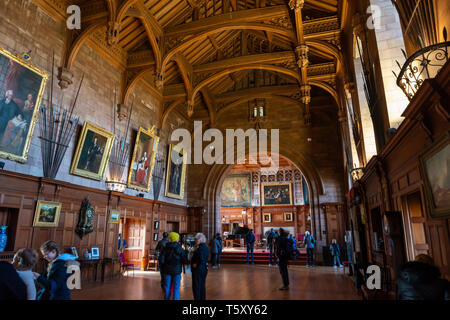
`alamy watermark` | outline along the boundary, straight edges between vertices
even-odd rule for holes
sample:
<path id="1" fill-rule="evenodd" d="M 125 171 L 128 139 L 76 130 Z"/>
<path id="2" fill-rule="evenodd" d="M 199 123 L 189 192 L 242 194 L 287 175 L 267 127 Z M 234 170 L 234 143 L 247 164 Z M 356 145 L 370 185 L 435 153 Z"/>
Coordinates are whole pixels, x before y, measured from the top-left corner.
<path id="1" fill-rule="evenodd" d="M 222 131 L 214 128 L 208 129 L 203 133 L 202 128 L 202 121 L 194 121 L 193 140 L 190 132 L 186 129 L 182 128 L 177 129 L 172 132 L 170 140 L 178 143 L 172 152 L 171 157 L 173 163 L 178 164 L 183 161 L 186 164 L 200 164 L 204 163 L 209 165 L 216 164 L 257 164 L 270 165 L 270 169 L 277 169 L 279 162 L 279 129 L 270 129 L 270 152 L 268 152 L 268 144 L 269 132 L 266 128 L 257 130 L 252 128 L 246 130 L 240 129 L 225 129 L 225 144 Z M 204 149 L 203 142 L 211 142 Z M 248 152 L 246 146 L 246 141 L 248 141 Z M 248 154 L 248 159 L 246 159 L 246 154 Z M 225 147 L 225 156 L 224 153 L 224 145 Z"/>

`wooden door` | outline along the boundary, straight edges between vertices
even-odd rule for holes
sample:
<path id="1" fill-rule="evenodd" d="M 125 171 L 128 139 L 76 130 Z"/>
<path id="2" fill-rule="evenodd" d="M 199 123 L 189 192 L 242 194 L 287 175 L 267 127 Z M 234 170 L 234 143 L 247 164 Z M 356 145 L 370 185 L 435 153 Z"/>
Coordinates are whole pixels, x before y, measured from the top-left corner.
<path id="1" fill-rule="evenodd" d="M 429 245 L 427 241 L 425 224 L 426 220 L 425 213 L 423 209 L 420 192 L 417 192 L 406 195 L 403 199 L 403 203 L 404 221 L 406 242 L 408 249 L 408 260 L 414 260 L 415 257 L 420 254 L 429 254 Z"/>
<path id="2" fill-rule="evenodd" d="M 132 263 L 136 266 L 140 267 L 144 251 L 145 235 L 145 220 L 135 219 L 131 219 L 127 218 L 124 227 L 124 237 L 127 242 L 127 247 L 125 250 L 125 256 L 128 263 Z"/>

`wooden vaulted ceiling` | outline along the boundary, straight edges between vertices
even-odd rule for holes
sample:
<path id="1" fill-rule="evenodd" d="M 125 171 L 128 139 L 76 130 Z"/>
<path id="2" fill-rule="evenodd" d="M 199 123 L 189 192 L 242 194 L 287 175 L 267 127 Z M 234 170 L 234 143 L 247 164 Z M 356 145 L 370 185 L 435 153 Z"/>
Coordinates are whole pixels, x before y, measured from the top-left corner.
<path id="1" fill-rule="evenodd" d="M 300 85 L 307 84 L 319 87 L 338 100 L 335 90 L 335 77 L 341 61 L 340 54 L 338 11 L 338 0 L 305 0 L 298 18 L 298 12 L 291 9 L 299 0 L 77 0 L 70 3 L 81 7 L 82 29 L 69 32 L 65 50 L 63 68 L 70 69 L 82 44 L 90 46 L 123 72 L 120 102 L 127 105 L 132 87 L 138 83 L 151 92 L 160 102 L 160 113 L 159 126 L 163 124 L 169 113 L 175 111 L 185 119 L 197 119 L 206 117 L 213 125 L 219 111 L 231 104 L 238 105 L 247 98 L 252 99 L 260 93 L 269 98 L 283 96 L 300 104 Z M 33 0 L 41 7 L 57 19 L 65 22 L 68 0 Z M 309 66 L 302 71 L 297 64 L 296 48 L 302 43 L 308 46 Z"/>

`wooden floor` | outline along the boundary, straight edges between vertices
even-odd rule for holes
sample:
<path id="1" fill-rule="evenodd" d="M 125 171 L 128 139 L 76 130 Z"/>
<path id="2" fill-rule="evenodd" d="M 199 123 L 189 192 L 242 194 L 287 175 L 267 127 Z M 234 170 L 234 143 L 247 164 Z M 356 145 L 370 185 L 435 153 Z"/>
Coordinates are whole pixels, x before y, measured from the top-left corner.
<path id="1" fill-rule="evenodd" d="M 351 300 L 361 299 L 357 293 L 352 281 L 342 270 L 329 267 L 323 267 L 307 268 L 303 266 L 289 266 L 290 287 L 289 291 L 281 291 L 277 289 L 282 285 L 278 267 L 271 267 L 264 265 L 222 265 L 220 269 L 210 269 L 206 280 L 207 300 Z M 107 280 L 103 283 L 87 284 L 80 290 L 72 290 L 72 300 L 153 300 L 164 299 L 160 287 L 160 277 L 159 272 L 149 272 L 135 271 L 135 277 L 125 277 L 121 279 Z M 180 300 L 193 300 L 191 275 L 188 269 L 181 279 Z"/>

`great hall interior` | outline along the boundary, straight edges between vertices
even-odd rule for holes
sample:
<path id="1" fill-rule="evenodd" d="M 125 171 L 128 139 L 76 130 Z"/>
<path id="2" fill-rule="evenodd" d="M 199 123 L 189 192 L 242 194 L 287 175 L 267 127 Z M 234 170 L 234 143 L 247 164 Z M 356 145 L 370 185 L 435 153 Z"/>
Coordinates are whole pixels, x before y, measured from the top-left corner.
<path id="1" fill-rule="evenodd" d="M 422 254 L 429 255 L 443 278 L 450 281 L 450 70 L 447 33 L 450 28 L 450 2 L 444 0 L 0 0 L 0 260 L 10 262 L 21 247 L 35 249 L 40 257 L 33 270 L 41 273 L 47 267 L 39 247 L 48 240 L 56 241 L 61 251 L 77 255 L 81 270 L 81 289 L 71 291 L 71 299 L 163 299 L 155 249 L 164 232 L 178 232 L 185 243 L 199 232 L 205 234 L 208 246 L 218 232 L 224 240 L 220 268 L 209 270 L 206 285 L 207 299 L 396 299 L 400 266 Z M 289 263 L 290 291 L 278 291 L 281 280 L 278 268 L 268 266 L 267 236 L 271 228 L 287 230 L 297 242 L 299 257 Z M 268 153 L 252 148 L 250 136 L 243 150 L 228 147 L 228 129 L 271 133 L 279 129 L 279 142 L 269 138 Z M 252 228 L 256 239 L 254 247 L 255 265 L 246 264 L 245 232 Z M 305 235 L 308 230 L 315 239 L 315 268 L 307 268 Z M 192 299 L 189 269 L 182 276 L 181 299 Z M 376 265 L 380 271 L 380 286 L 370 289 L 368 267 Z M 330 245 L 336 238 L 343 268 L 334 268 Z M 177 138 L 186 133 L 191 150 L 179 149 Z M 215 160 L 222 151 L 234 161 L 205 161 L 208 155 Z M 191 162 L 170 161 L 172 152 Z"/>

